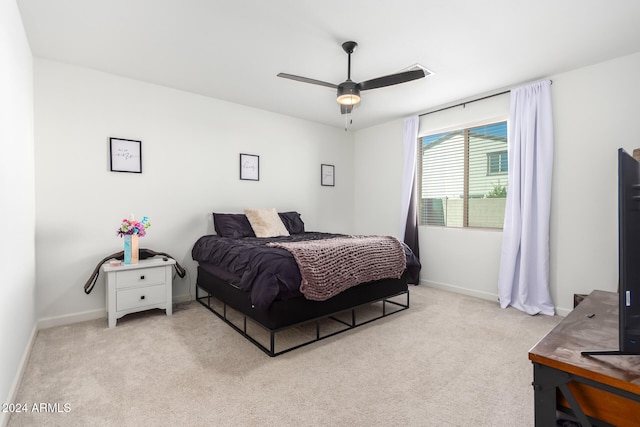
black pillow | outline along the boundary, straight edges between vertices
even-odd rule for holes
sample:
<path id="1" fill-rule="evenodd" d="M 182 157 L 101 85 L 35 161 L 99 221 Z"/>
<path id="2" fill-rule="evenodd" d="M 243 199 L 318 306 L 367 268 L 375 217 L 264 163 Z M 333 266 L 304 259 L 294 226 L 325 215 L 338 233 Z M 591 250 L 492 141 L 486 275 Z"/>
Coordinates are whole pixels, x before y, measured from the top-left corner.
<path id="1" fill-rule="evenodd" d="M 283 223 L 290 234 L 300 234 L 305 232 L 304 224 L 298 212 L 286 212 L 282 213 L 278 213 Z"/>
<path id="2" fill-rule="evenodd" d="M 243 214 L 227 214 L 217 213 L 213 212 L 214 223 L 214 227 L 217 234 L 222 237 L 240 238 L 243 237 L 255 237 L 255 234 L 247 217 Z"/>

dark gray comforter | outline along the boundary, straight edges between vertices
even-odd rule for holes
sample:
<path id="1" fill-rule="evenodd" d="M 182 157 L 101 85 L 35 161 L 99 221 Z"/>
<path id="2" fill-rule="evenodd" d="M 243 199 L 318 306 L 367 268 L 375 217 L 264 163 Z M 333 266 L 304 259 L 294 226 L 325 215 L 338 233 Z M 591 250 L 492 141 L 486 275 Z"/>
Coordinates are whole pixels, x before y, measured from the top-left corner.
<path id="1" fill-rule="evenodd" d="M 263 238 L 250 237 L 236 238 L 220 237 L 216 235 L 209 235 L 201 237 L 195 244 L 192 251 L 192 258 L 200 264 L 210 264 L 222 268 L 238 278 L 232 284 L 250 293 L 253 306 L 260 310 L 266 310 L 275 299 L 287 299 L 301 295 L 299 290 L 302 279 L 296 261 L 290 252 L 284 249 L 268 247 L 267 244 L 275 242 L 292 242 L 343 237 L 343 235 L 317 232 L 306 232 L 285 237 Z M 404 245 L 407 258 L 407 267 L 409 275 L 417 278 L 420 268 L 420 263 L 408 247 Z"/>

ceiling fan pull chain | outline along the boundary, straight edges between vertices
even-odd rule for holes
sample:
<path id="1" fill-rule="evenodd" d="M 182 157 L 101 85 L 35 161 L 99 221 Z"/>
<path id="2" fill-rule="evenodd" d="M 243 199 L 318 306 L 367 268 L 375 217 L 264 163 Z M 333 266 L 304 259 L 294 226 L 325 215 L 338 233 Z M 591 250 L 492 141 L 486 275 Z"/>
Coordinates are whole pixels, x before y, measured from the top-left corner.
<path id="1" fill-rule="evenodd" d="M 349 110 L 345 115 L 344 113 L 345 121 L 345 132 L 348 131 L 348 128 L 351 124 L 352 126 L 352 118 L 351 113 L 352 115 L 352 110 Z"/>

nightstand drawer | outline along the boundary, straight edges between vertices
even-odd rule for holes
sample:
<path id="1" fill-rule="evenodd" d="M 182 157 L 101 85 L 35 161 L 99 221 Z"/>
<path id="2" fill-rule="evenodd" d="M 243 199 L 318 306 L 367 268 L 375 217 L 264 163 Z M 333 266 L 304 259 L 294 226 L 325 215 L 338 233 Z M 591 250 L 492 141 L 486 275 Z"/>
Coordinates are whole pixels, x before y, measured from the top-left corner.
<path id="1" fill-rule="evenodd" d="M 118 311 L 128 310 L 134 308 L 142 307 L 150 305 L 160 304 L 166 301 L 166 285 L 157 285 L 155 286 L 151 286 L 139 288 L 118 291 L 116 305 Z"/>
<path id="2" fill-rule="evenodd" d="M 164 284 L 166 279 L 165 272 L 165 268 L 143 268 L 145 269 L 140 269 L 124 271 L 120 271 L 116 273 L 116 288 L 120 289 L 137 286 L 148 286 L 160 284 Z"/>

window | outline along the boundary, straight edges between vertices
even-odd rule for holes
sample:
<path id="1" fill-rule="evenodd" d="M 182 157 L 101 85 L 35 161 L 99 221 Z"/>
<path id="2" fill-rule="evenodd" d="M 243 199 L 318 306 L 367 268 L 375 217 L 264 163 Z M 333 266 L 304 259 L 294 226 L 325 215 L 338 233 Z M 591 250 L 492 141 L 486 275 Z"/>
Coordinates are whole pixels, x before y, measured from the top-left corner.
<path id="1" fill-rule="evenodd" d="M 487 171 L 489 175 L 507 174 L 508 168 L 508 162 L 507 151 L 503 151 L 499 152 L 487 153 Z"/>
<path id="2" fill-rule="evenodd" d="M 429 135 L 421 138 L 419 158 L 421 191 L 420 210 L 420 224 L 457 227 L 503 228 L 507 186 L 508 159 L 507 154 L 507 121 L 482 126 Z"/>

